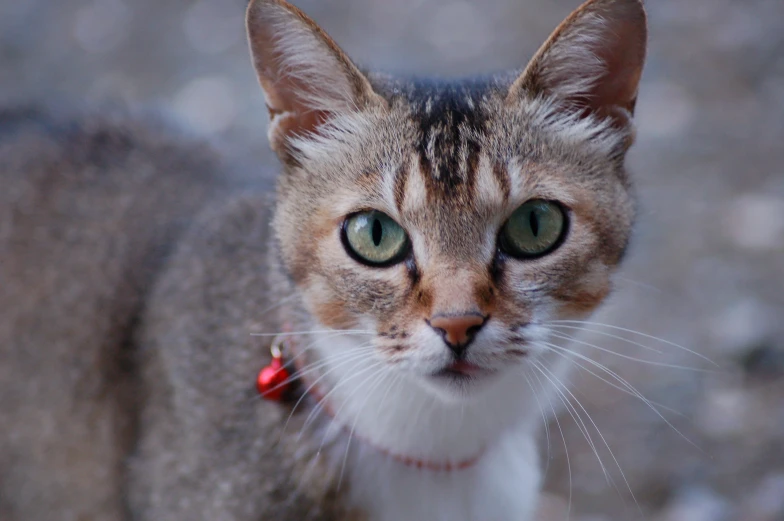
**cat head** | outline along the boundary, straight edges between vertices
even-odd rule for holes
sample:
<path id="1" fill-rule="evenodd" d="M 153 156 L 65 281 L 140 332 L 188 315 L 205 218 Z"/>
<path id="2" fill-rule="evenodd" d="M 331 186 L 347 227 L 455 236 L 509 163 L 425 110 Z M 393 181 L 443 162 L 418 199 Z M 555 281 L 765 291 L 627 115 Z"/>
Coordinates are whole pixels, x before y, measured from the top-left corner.
<path id="1" fill-rule="evenodd" d="M 247 19 L 251 52 L 270 113 L 269 141 L 285 167 L 279 182 L 274 226 L 284 266 L 316 323 L 331 329 L 367 330 L 376 356 L 395 368 L 418 376 L 434 388 L 462 392 L 484 376 L 530 361 L 543 353 L 548 321 L 586 317 L 605 299 L 611 288 L 611 275 L 624 253 L 635 213 L 623 157 L 633 140 L 632 118 L 647 42 L 645 14 L 640 0 L 589 0 L 559 26 L 522 73 L 465 81 L 410 81 L 362 72 L 310 18 L 283 0 L 254 0 L 249 6 Z"/>

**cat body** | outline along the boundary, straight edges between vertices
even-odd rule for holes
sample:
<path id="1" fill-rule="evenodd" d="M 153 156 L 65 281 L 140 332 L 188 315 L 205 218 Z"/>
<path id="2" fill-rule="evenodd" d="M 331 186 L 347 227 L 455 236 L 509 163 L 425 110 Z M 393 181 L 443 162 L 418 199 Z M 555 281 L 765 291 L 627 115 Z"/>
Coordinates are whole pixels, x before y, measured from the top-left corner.
<path id="1" fill-rule="evenodd" d="M 209 146 L 131 119 L 81 118 L 76 123 L 23 112 L 0 114 L 0 174 L 3 186 L 0 235 L 0 377 L 0 508 L 1 519 L 263 520 L 531 520 L 540 483 L 535 433 L 568 362 L 550 335 L 553 321 L 586 317 L 610 292 L 612 271 L 622 258 L 634 217 L 633 200 L 623 160 L 634 138 L 631 120 L 645 48 L 645 15 L 637 0 L 590 0 L 563 23 L 522 73 L 479 80 L 442 82 L 406 81 L 362 72 L 313 21 L 283 0 L 255 0 L 248 8 L 250 50 L 270 109 L 270 143 L 283 164 L 275 195 L 226 163 Z M 270 362 L 274 343 L 293 375 L 288 399 L 266 401 L 255 388 L 257 371 Z"/>

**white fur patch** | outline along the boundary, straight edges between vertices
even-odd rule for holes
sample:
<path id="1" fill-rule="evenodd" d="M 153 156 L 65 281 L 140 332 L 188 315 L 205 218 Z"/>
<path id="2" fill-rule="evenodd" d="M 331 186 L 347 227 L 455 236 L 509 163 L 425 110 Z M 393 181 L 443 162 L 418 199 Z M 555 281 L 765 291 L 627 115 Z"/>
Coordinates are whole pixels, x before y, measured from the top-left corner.
<path id="1" fill-rule="evenodd" d="M 485 154 L 481 154 L 479 158 L 475 186 L 475 192 L 477 199 L 489 207 L 494 208 L 503 208 L 505 203 L 504 198 L 504 194 L 498 181 L 492 171 L 492 167 L 489 157 Z"/>
<path id="2" fill-rule="evenodd" d="M 591 115 L 585 116 L 579 113 L 565 110 L 560 101 L 553 97 L 532 99 L 524 105 L 524 109 L 529 117 L 532 124 L 544 131 L 556 135 L 564 144 L 586 149 L 594 153 L 606 156 L 611 154 L 628 137 L 628 131 L 616 129 L 613 125 L 612 120 Z"/>
<path id="3" fill-rule="evenodd" d="M 336 113 L 323 125 L 319 129 L 318 134 L 312 134 L 291 138 L 291 147 L 298 152 L 297 157 L 300 161 L 321 165 L 327 165 L 337 169 L 343 166 L 344 156 L 342 151 L 358 149 L 370 131 L 373 124 L 369 113 L 359 112 L 352 112 Z"/>
<path id="4" fill-rule="evenodd" d="M 407 213 L 415 213 L 427 205 L 427 191 L 425 182 L 419 162 L 418 155 L 414 155 L 411 159 L 411 163 L 405 185 L 403 203 L 403 211 Z"/>
<path id="5" fill-rule="evenodd" d="M 390 459 L 369 447 L 357 444 L 351 458 L 351 491 L 353 501 L 370 514 L 373 521 L 524 521 L 530 520 L 535 507 L 540 481 L 539 464 L 532 436 L 527 427 L 507 433 L 487 452 L 474 467 L 450 472 L 439 472 L 411 467 Z"/>

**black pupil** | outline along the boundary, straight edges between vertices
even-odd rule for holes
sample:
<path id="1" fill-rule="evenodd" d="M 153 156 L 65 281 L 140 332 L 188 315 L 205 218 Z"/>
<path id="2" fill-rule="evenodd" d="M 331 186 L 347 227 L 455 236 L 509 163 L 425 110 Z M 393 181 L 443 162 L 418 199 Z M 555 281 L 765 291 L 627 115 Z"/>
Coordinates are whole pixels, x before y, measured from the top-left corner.
<path id="1" fill-rule="evenodd" d="M 532 232 L 534 236 L 538 236 L 539 226 L 539 221 L 535 211 L 531 211 L 529 214 L 529 224 Z"/>
<path id="2" fill-rule="evenodd" d="M 382 237 L 383 230 L 382 229 L 382 225 L 379 219 L 374 219 L 372 227 L 372 239 L 376 248 L 380 245 Z"/>

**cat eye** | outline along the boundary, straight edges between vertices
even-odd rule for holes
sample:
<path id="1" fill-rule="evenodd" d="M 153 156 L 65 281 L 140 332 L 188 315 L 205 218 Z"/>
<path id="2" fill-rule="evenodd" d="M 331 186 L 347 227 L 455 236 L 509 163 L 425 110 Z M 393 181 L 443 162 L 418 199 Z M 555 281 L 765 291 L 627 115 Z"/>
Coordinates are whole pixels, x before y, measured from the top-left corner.
<path id="1" fill-rule="evenodd" d="M 518 207 L 503 226 L 499 238 L 499 247 L 506 253 L 517 258 L 532 258 L 544 255 L 555 249 L 560 243 L 565 233 L 567 222 L 565 212 L 559 204 L 552 202 L 538 199 L 529 201 Z"/>
<path id="2" fill-rule="evenodd" d="M 388 266 L 403 260 L 409 249 L 409 239 L 401 226 L 384 213 L 374 210 L 370 210 L 351 215 L 343 222 L 342 237 L 344 245 L 349 254 L 361 263 L 377 267 Z"/>

